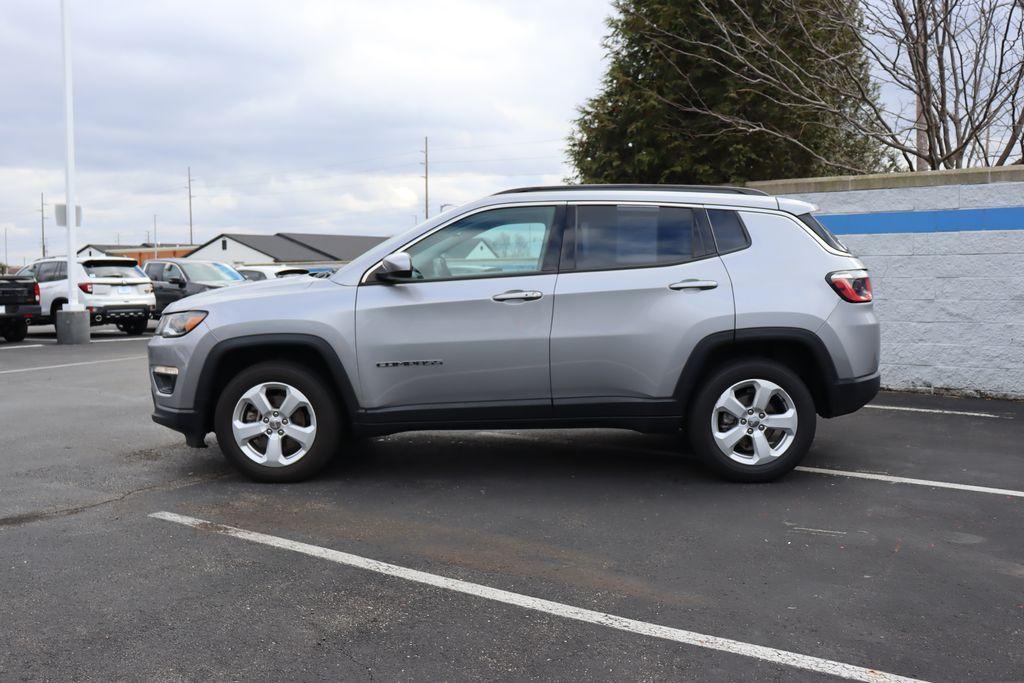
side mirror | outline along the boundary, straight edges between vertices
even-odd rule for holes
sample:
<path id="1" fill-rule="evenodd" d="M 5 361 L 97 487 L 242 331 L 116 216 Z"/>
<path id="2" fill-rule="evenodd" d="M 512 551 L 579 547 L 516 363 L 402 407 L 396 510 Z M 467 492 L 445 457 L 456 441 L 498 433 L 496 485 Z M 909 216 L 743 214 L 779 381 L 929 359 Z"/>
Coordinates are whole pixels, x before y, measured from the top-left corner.
<path id="1" fill-rule="evenodd" d="M 385 282 L 394 282 L 412 278 L 413 276 L 413 266 L 411 256 L 405 252 L 397 252 L 384 257 L 381 267 L 377 274 L 377 280 Z"/>
<path id="2" fill-rule="evenodd" d="M 181 278 L 173 277 L 168 280 L 169 284 L 175 285 L 183 289 L 186 285 L 186 282 Z"/>

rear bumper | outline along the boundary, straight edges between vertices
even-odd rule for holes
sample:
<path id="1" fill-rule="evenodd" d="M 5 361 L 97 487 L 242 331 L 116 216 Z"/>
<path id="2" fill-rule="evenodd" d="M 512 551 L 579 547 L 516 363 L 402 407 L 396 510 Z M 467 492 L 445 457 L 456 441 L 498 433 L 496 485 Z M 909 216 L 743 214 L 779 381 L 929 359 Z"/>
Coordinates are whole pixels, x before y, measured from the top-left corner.
<path id="1" fill-rule="evenodd" d="M 187 445 L 196 448 L 206 447 L 205 436 L 207 431 L 200 413 L 192 410 L 177 410 L 156 405 L 152 417 L 154 422 L 179 432 L 185 435 Z"/>
<path id="2" fill-rule="evenodd" d="M 5 311 L 0 314 L 0 321 L 8 320 L 27 319 L 31 320 L 41 316 L 41 310 L 40 306 L 35 304 L 29 305 L 7 304 L 3 305 Z"/>
<path id="3" fill-rule="evenodd" d="M 141 304 L 132 304 L 130 305 L 89 306 L 90 317 L 93 324 L 104 324 L 122 322 L 139 319 L 149 319 L 153 312 L 153 306 Z"/>
<path id="4" fill-rule="evenodd" d="M 823 417 L 834 417 L 854 412 L 870 402 L 877 394 L 880 388 L 880 374 L 876 372 L 870 375 L 847 380 L 838 380 L 830 384 L 826 389 L 826 404 L 820 412 Z"/>

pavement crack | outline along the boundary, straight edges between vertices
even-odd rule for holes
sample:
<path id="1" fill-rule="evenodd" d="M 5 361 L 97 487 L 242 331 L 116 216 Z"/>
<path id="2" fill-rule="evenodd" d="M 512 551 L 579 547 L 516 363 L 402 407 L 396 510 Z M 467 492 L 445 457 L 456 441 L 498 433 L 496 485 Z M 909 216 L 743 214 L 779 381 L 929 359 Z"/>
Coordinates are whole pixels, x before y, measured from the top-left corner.
<path id="1" fill-rule="evenodd" d="M 86 504 L 64 508 L 32 512 L 0 518 L 0 529 L 17 527 L 43 520 L 62 518 L 103 506 L 119 502 L 137 494 L 161 490 L 169 490 L 186 486 L 212 481 L 230 476 L 230 472 L 215 475 L 160 483 L 134 489 L 123 493 Z"/>

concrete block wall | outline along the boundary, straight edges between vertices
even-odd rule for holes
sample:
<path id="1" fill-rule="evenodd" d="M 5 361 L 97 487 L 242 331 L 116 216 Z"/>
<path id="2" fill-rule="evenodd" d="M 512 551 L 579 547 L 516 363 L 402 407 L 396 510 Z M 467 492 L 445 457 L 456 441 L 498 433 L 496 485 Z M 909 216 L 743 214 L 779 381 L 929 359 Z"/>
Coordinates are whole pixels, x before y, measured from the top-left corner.
<path id="1" fill-rule="evenodd" d="M 809 201 L 819 206 L 819 216 L 871 269 L 877 313 L 882 324 L 882 383 L 887 388 L 1024 399 L 1024 168 L 1011 166 L 1003 173 L 996 169 L 888 176 L 897 187 L 879 187 L 886 176 L 851 177 L 837 189 L 837 178 L 750 184 L 768 191 Z"/>

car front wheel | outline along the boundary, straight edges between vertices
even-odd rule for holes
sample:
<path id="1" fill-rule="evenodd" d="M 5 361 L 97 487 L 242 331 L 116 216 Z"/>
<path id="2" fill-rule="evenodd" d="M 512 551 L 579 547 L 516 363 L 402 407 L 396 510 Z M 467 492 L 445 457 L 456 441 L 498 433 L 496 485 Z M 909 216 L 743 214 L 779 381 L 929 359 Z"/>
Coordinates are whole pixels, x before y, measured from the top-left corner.
<path id="1" fill-rule="evenodd" d="M 704 383 L 691 406 L 687 427 L 692 447 L 699 456 L 721 475 L 734 481 L 751 482 L 771 481 L 789 472 L 803 460 L 813 441 L 816 425 L 816 411 L 812 395 L 801 378 L 787 367 L 769 360 L 750 360 L 733 363 L 720 369 Z"/>
<path id="2" fill-rule="evenodd" d="M 341 408 L 336 396 L 311 372 L 301 365 L 285 362 L 265 362 L 243 370 L 229 382 L 219 397 L 214 418 L 217 439 L 226 458 L 246 475 L 259 481 L 274 482 L 298 481 L 313 476 L 329 463 L 341 444 Z"/>

